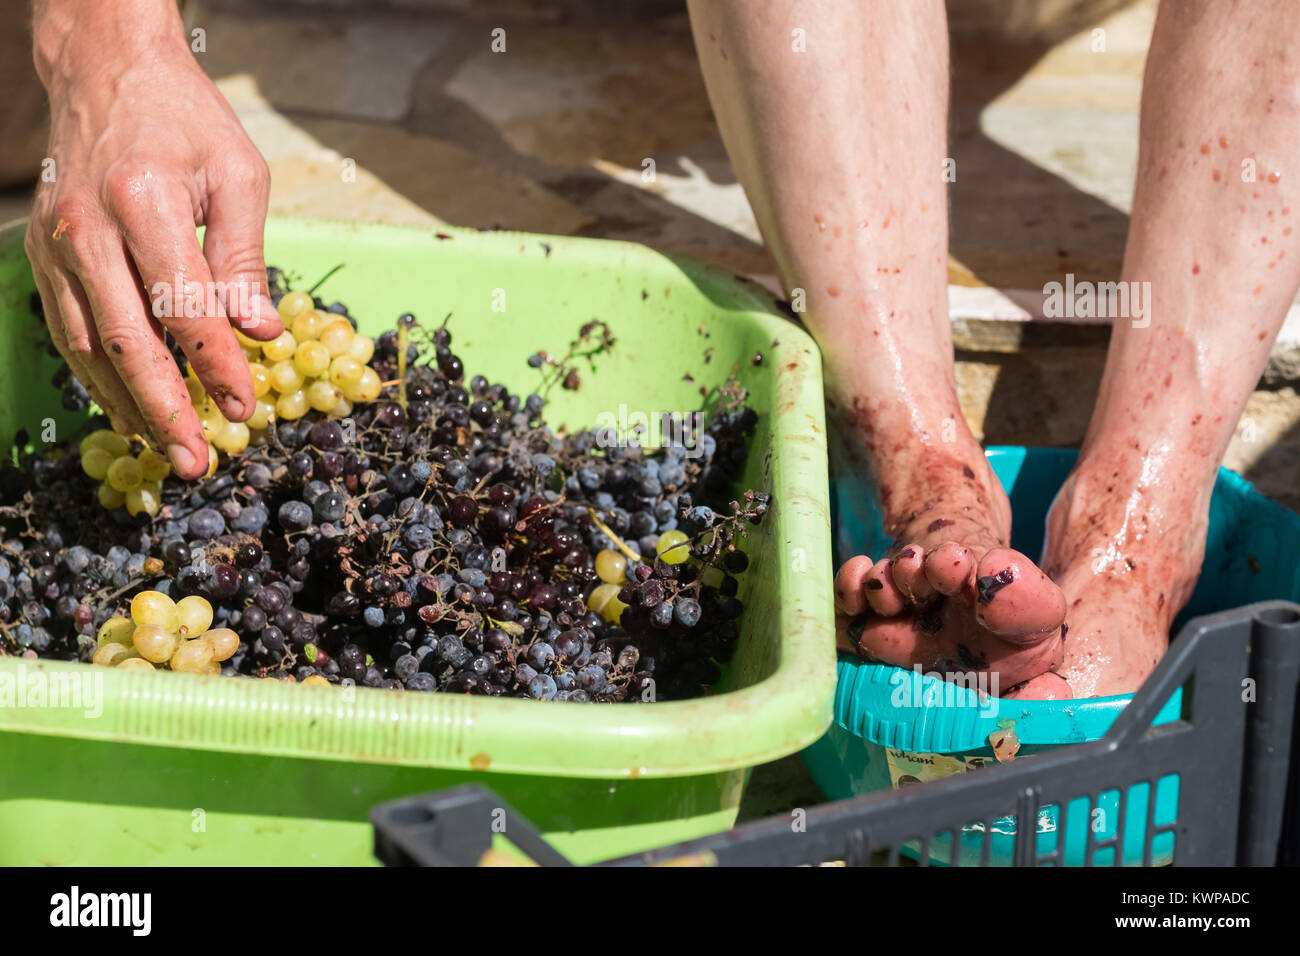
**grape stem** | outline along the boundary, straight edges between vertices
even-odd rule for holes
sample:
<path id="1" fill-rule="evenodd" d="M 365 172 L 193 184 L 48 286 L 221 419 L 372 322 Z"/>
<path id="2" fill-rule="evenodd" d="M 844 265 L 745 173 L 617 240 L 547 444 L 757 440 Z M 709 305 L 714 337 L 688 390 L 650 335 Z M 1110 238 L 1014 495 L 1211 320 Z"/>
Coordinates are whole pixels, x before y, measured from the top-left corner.
<path id="1" fill-rule="evenodd" d="M 630 561 L 639 562 L 643 559 L 630 550 L 621 538 L 601 520 L 593 508 L 588 507 L 587 511 L 593 522 L 615 545 Z"/>
<path id="2" fill-rule="evenodd" d="M 344 267 L 345 263 L 340 263 L 332 268 L 313 285 L 307 291 L 307 295 L 313 295 L 317 289 L 336 273 Z"/>
<path id="3" fill-rule="evenodd" d="M 407 362 L 408 338 L 408 329 L 406 324 L 399 319 L 397 332 L 398 336 L 398 401 L 401 408 L 405 410 L 407 406 L 407 402 L 405 382 Z"/>

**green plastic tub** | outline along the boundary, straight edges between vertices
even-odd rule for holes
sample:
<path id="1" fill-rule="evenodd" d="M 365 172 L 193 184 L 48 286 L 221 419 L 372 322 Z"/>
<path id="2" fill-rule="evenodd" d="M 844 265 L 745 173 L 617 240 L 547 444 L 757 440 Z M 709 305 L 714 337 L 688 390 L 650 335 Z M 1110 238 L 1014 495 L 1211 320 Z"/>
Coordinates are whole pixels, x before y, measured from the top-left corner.
<path id="1" fill-rule="evenodd" d="M 699 700 L 641 705 L 571 705 L 483 697 L 298 686 L 256 680 L 131 673 L 72 664 L 0 659 L 0 864 L 357 864 L 373 862 L 367 813 L 378 802 L 480 779 L 542 828 L 555 845 L 578 862 L 606 858 L 725 829 L 733 823 L 750 767 L 799 751 L 821 735 L 830 722 L 835 674 L 826 456 L 819 355 L 811 339 L 781 314 L 763 290 L 719 271 L 631 244 L 500 232 L 442 231 L 330 222 L 272 221 L 266 232 L 267 258 L 312 283 L 338 263 L 346 264 L 319 292 L 348 303 L 366 331 L 378 334 L 409 309 L 427 323 L 452 312 L 450 329 L 469 370 L 528 392 L 539 380 L 525 358 L 541 347 L 562 354 L 582 323 L 596 317 L 610 322 L 618 344 L 583 372 L 578 392 L 555 391 L 547 418 L 555 425 L 591 426 L 599 413 L 691 411 L 701 407 L 700 385 L 716 386 L 734 365 L 761 418 L 743 485 L 772 492 L 775 505 L 745 545 L 752 562 L 739 595 L 746 605 L 742 640 L 717 695 Z M 0 235 L 0 436 L 7 442 L 21 425 L 35 438 L 49 421 L 68 435 L 79 417 L 62 411 L 27 303 L 33 286 L 19 230 Z M 87 698 L 76 700 L 62 681 L 86 681 Z"/>

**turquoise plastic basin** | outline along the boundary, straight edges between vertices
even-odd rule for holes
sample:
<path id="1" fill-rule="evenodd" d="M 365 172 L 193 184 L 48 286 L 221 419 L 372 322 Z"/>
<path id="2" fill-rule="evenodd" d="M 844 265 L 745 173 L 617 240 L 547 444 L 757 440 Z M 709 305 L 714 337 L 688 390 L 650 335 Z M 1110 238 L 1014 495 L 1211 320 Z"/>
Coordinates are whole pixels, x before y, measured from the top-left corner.
<path id="1" fill-rule="evenodd" d="M 1010 720 L 1021 745 L 1017 760 L 1061 746 L 1102 738 L 1132 695 L 1062 701 L 1016 701 L 978 695 L 974 690 L 894 666 L 864 663 L 841 654 L 837 667 L 838 681 L 832 728 L 802 753 L 813 779 L 829 799 L 840 799 L 976 769 L 994 757 L 987 736 Z M 1268 599 L 1300 600 L 1300 516 L 1261 496 L 1246 479 L 1221 468 L 1213 495 L 1203 572 L 1192 600 L 1174 623 L 1174 634 L 1188 618 Z M 1014 508 L 1012 547 L 1035 557 L 1040 553 L 1047 510 L 1078 453 L 1065 449 L 993 447 L 986 453 Z M 1037 822 L 1039 853 L 1055 851 L 1057 838 L 1065 840 L 1067 866 L 1083 864 L 1089 825 L 1100 841 L 1114 835 L 1119 822 L 1117 790 L 1100 794 L 1094 807 L 1085 796 L 1061 808 L 1042 807 Z M 834 487 L 837 563 L 853 553 L 881 554 L 892 542 L 883 531 L 872 488 Z M 1156 825 L 1176 819 L 1179 778 L 1172 776 L 1156 781 L 1153 801 L 1147 787 L 1133 787 L 1125 798 L 1126 832 L 1123 863 L 1141 863 L 1146 814 L 1153 811 Z M 992 825 L 991 858 L 995 863 L 1010 863 L 1015 834 L 1015 820 L 1006 817 Z M 973 828 L 963 832 L 961 862 L 976 862 L 983 834 Z M 1172 834 L 1157 835 L 1152 848 L 1155 862 L 1167 862 L 1172 852 Z M 1182 693 L 1174 694 L 1161 711 L 1157 724 L 1178 718 Z M 947 837 L 932 841 L 931 860 L 951 859 Z M 1108 862 L 1099 852 L 1096 863 Z"/>

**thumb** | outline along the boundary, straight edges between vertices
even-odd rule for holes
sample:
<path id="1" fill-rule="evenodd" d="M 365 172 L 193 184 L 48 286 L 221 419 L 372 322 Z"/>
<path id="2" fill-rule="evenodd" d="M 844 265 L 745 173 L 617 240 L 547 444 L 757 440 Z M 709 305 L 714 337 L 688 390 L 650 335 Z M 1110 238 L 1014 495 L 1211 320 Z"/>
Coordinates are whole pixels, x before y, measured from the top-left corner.
<path id="1" fill-rule="evenodd" d="M 258 156 L 257 162 L 260 173 L 224 184 L 210 195 L 205 220 L 204 254 L 214 281 L 219 284 L 230 324 L 246 335 L 260 341 L 272 340 L 283 332 L 283 324 L 269 295 L 262 238 L 266 215 L 269 180 L 265 165 Z"/>

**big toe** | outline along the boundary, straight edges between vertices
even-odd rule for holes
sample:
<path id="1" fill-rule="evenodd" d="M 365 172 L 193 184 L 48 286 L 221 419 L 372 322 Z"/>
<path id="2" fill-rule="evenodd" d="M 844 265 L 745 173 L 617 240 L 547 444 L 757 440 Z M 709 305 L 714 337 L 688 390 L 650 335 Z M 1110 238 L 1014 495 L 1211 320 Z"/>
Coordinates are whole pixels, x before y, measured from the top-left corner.
<path id="1" fill-rule="evenodd" d="M 1060 589 L 1026 556 L 1012 549 L 1000 548 L 989 551 L 979 563 L 976 574 L 977 599 L 975 616 L 981 625 L 1009 642 L 1031 644 L 1045 639 L 1058 631 L 1065 617 L 1065 599 Z"/>
<path id="2" fill-rule="evenodd" d="M 1063 677 L 1053 672 L 1047 672 L 1029 680 L 1011 690 L 1005 695 L 1008 699 L 1027 700 L 1062 700 L 1073 699 L 1073 692 L 1069 684 Z"/>

